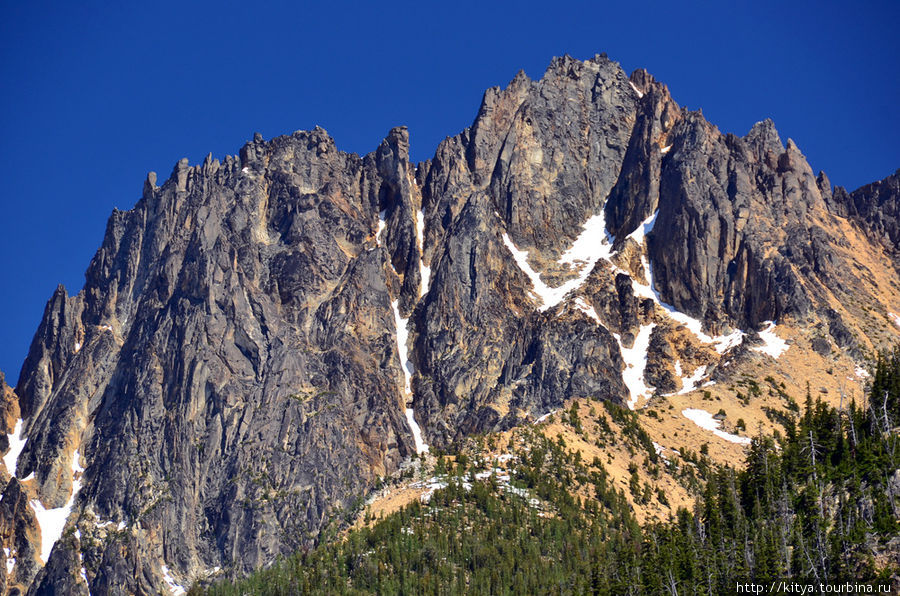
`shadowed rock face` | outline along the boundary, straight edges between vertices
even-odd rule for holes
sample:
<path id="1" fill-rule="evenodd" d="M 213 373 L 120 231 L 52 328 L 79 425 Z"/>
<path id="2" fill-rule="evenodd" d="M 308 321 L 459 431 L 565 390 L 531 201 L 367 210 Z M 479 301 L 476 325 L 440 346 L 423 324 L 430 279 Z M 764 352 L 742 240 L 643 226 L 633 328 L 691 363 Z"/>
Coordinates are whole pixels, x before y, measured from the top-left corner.
<path id="1" fill-rule="evenodd" d="M 847 194 L 813 173 L 793 142 L 784 147 L 770 121 L 757 124 L 745 138 L 722 134 L 698 113 L 688 113 L 644 70 L 627 77 L 615 63 L 599 55 L 586 62 L 555 58 L 540 82 L 519 73 L 506 89 L 489 89 L 472 127 L 442 142 L 431 161 L 412 167 L 406 128 L 395 128 L 374 152 L 364 157 L 340 152 L 321 128 L 265 141 L 258 135 L 235 156 L 191 166 L 183 159 L 160 187 L 152 173 L 134 210 L 114 213 L 79 294 L 70 297 L 61 286 L 50 299 L 20 376 L 16 397 L 4 397 L 6 433 L 12 432 L 20 411 L 28 441 L 18 461 L 17 477 L 35 474 L 31 489 L 47 508 L 65 506 L 79 485 L 67 528 L 41 571 L 27 507 L 18 480 L 9 480 L 0 512 L 1 537 L 25 540 L 21 550 L 35 559 L 15 580 L 51 592 L 155 593 L 164 585 L 162 564 L 180 584 L 208 576 L 217 567 L 238 576 L 308 543 L 416 451 L 403 409 L 410 400 L 427 442 L 440 448 L 467 434 L 510 427 L 559 407 L 570 397 L 595 397 L 623 403 L 629 398 L 622 353 L 652 323 L 644 379 L 662 392 L 679 388 L 671 360 L 712 367 L 718 355 L 665 316 L 645 287 L 650 283 L 664 302 L 703 321 L 708 330 L 756 327 L 762 320 L 822 317 L 839 346 L 855 345 L 840 313 L 828 307 L 827 294 L 845 268 L 835 221 L 847 216 L 895 244 L 896 179 Z M 407 395 L 395 320 L 408 321 L 412 397 Z M 532 273 L 551 289 L 568 283 L 568 295 L 540 297 Z M 577 238 L 597 253 L 566 260 Z M 583 236 L 584 222 L 603 215 L 606 224 Z M 655 225 L 645 240 L 636 232 L 656 213 Z"/>

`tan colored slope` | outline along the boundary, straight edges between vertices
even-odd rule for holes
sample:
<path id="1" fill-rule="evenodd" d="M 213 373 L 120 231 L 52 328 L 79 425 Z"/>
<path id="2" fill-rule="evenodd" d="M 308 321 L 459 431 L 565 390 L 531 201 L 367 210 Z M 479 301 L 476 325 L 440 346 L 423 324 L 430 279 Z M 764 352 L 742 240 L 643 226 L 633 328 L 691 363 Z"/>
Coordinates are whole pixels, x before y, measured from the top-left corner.
<path id="1" fill-rule="evenodd" d="M 694 500 L 686 488 L 667 472 L 665 460 L 661 458 L 657 466 L 646 466 L 648 454 L 630 438 L 626 437 L 621 427 L 610 419 L 601 403 L 582 399 L 576 401 L 583 430 L 580 434 L 569 422 L 569 408 L 558 413 L 540 427 L 544 435 L 553 439 L 562 437 L 568 450 L 581 452 L 583 460 L 589 463 L 598 458 L 610 476 L 610 481 L 616 489 L 621 490 L 632 507 L 638 522 L 642 524 L 654 520 L 666 520 L 681 507 L 691 508 Z M 629 488 L 631 473 L 628 467 L 636 463 L 640 486 L 649 485 L 654 491 L 649 503 L 639 505 Z M 596 421 L 598 415 L 605 415 L 613 432 L 614 442 L 602 437 Z M 667 450 L 663 455 L 669 460 L 681 465 L 686 464 L 675 454 Z M 657 488 L 665 493 L 668 504 L 661 503 L 656 493 Z M 589 492 L 575 491 L 583 498 L 591 499 L 595 496 Z M 659 468 L 659 474 L 655 478 L 647 468 Z M 587 490 L 592 490 L 591 485 L 586 485 Z"/>
<path id="2" fill-rule="evenodd" d="M 602 403 L 588 399 L 579 399 L 568 402 L 567 407 L 532 426 L 537 431 L 553 441 L 563 440 L 567 450 L 580 452 L 582 461 L 589 465 L 597 458 L 609 475 L 609 480 L 615 488 L 623 493 L 633 509 L 639 523 L 668 519 L 681 507 L 692 507 L 693 498 L 683 483 L 678 481 L 667 469 L 667 461 L 661 458 L 655 466 L 649 460 L 649 453 L 632 437 L 628 437 L 621 427 L 613 421 Z M 396 481 L 377 493 L 359 515 L 353 527 L 372 523 L 423 497 L 428 491 L 420 485 L 435 474 L 436 457 L 430 455 L 423 459 L 421 468 L 412 478 Z M 470 441 L 464 451 L 471 462 L 480 455 L 491 466 L 510 471 L 515 467 L 515 460 L 504 462 L 502 455 L 512 454 L 527 445 L 525 429 L 520 427 L 509 431 L 494 433 Z M 640 504 L 630 492 L 631 471 L 628 466 L 636 464 L 640 487 L 650 486 L 652 493 L 648 503 Z M 582 487 L 573 487 L 573 493 L 585 500 L 594 500 L 593 485 L 587 484 Z M 577 404 L 581 430 L 576 429 L 570 422 L 571 403 Z M 692 466 L 672 452 L 665 452 L 665 458 L 679 466 Z M 611 431 L 607 434 L 601 431 L 597 421 L 601 416 L 606 419 Z M 661 503 L 657 492 L 662 490 L 668 503 Z M 446 464 L 454 464 L 456 457 L 444 456 Z"/>

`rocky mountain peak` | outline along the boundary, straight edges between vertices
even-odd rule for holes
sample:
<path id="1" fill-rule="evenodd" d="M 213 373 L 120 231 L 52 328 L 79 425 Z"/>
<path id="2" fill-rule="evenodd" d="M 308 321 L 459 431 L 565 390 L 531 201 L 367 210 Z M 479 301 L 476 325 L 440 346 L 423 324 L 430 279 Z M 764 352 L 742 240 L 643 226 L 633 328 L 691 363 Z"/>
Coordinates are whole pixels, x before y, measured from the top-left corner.
<path id="1" fill-rule="evenodd" d="M 526 424 L 576 398 L 593 398 L 633 407 L 659 396 L 723 380 L 742 363 L 768 357 L 753 350 L 771 320 L 850 358 L 896 335 L 872 333 L 873 318 L 889 316 L 879 301 L 894 300 L 897 270 L 884 266 L 896 252 L 897 175 L 850 194 L 816 175 L 792 140 L 784 147 L 770 119 L 756 124 L 744 138 L 722 133 L 700 114 L 679 108 L 666 87 L 642 69 L 626 76 L 619 65 L 601 54 L 587 61 L 557 57 L 537 82 L 521 72 L 506 87 L 487 90 L 472 126 L 440 143 L 432 159 L 415 166 L 409 162 L 410 134 L 397 126 L 365 157 L 340 151 L 321 127 L 266 140 L 258 133 L 234 155 L 193 165 L 182 158 L 162 186 L 151 171 L 133 210 L 113 212 L 80 292 L 70 297 L 61 286 L 49 300 L 12 398 L 6 399 L 8 435 L 20 420 L 26 442 L 7 487 L 11 503 L 41 503 L 0 511 L 0 526 L 29 544 L 18 551 L 35 560 L 9 576 L 48 590 L 68 590 L 83 580 L 94 589 L 120 585 L 125 592 L 155 592 L 167 575 L 182 583 L 220 573 L 240 575 L 315 541 L 385 477 L 414 465 L 413 458 L 478 433 Z M 69 532 L 36 541 L 31 526 L 35 511 L 62 509 Z"/>

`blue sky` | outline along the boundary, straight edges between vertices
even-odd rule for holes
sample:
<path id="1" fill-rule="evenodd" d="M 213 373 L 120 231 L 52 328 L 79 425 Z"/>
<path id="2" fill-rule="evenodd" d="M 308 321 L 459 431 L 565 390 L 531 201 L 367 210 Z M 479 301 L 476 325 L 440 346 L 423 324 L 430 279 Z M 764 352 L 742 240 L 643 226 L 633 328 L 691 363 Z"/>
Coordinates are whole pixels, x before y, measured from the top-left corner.
<path id="1" fill-rule="evenodd" d="M 721 130 L 743 134 L 757 121 L 771 116 L 784 139 L 793 138 L 816 170 L 825 169 L 833 183 L 854 188 L 900 169 L 900 39 L 895 30 L 900 17 L 899 2 L 598 2 L 521 2 L 456 2 L 308 3 L 303 2 L 129 3 L 4 3 L 0 20 L 0 214 L 0 369 L 14 382 L 46 302 L 59 282 L 75 293 L 83 286 L 83 273 L 101 241 L 110 210 L 130 208 L 138 198 L 146 172 L 154 170 L 165 180 L 177 159 L 233 154 L 259 130 L 266 138 L 320 125 L 327 129 L 342 150 L 365 153 L 374 149 L 392 125 L 408 125 L 414 160 L 430 158 L 440 140 L 472 123 L 485 88 L 507 83 L 519 69 L 538 79 L 553 55 L 568 54 L 583 59 L 603 51 L 629 71 L 642 66 L 668 85 L 678 104 L 702 111 Z"/>

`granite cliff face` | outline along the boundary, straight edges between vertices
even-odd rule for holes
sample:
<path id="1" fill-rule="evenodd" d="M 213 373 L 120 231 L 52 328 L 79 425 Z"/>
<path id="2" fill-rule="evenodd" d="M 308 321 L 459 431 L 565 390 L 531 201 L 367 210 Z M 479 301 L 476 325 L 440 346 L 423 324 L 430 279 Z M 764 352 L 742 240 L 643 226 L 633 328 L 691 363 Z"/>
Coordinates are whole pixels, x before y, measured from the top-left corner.
<path id="1" fill-rule="evenodd" d="M 395 128 L 374 152 L 363 157 L 341 152 L 322 129 L 247 143 L 237 155 L 192 166 L 182 159 L 161 187 L 151 173 L 133 210 L 113 213 L 82 290 L 72 297 L 61 286 L 49 301 L 14 392 L 4 388 L 2 421 L 7 442 L 0 533 L 9 560 L 6 586 L 44 593 L 151 593 L 221 574 L 240 575 L 314 541 L 378 483 L 427 448 L 414 434 L 420 426 L 426 443 L 441 448 L 468 434 L 506 428 L 534 419 L 573 397 L 595 397 L 633 406 L 654 394 L 691 388 L 675 361 L 722 376 L 729 359 L 746 354 L 766 320 L 814 331 L 818 339 L 855 357 L 897 336 L 889 314 L 900 310 L 897 261 L 897 175 L 849 194 L 813 172 L 794 142 L 782 143 L 771 121 L 759 123 L 743 138 L 720 132 L 698 113 L 680 109 L 664 86 L 642 70 L 629 76 L 603 55 L 587 61 L 555 59 L 539 82 L 519 73 L 505 89 L 488 89 L 472 127 L 442 142 L 431 161 L 411 165 L 407 129 Z"/>

